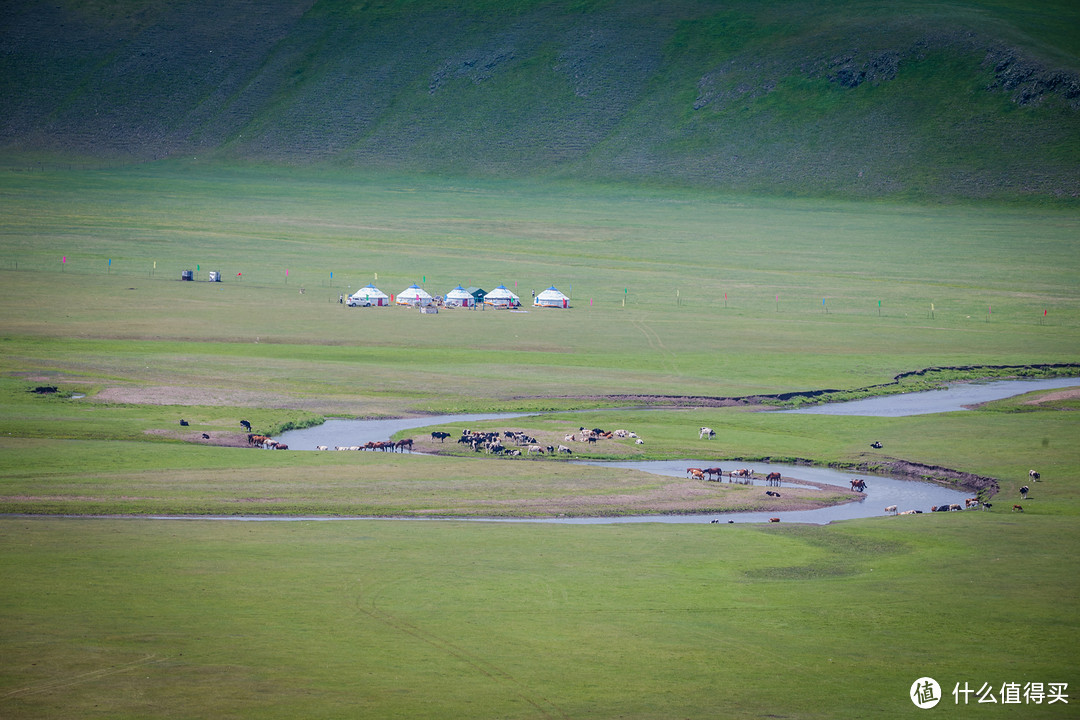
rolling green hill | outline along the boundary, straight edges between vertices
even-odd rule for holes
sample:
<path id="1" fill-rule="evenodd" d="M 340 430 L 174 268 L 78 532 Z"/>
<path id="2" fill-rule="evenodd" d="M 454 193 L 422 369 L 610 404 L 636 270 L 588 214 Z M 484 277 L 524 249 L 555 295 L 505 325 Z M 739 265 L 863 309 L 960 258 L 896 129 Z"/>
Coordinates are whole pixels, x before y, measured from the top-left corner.
<path id="1" fill-rule="evenodd" d="M 789 2 L 680 0 L 499 1 L 224 0 L 157 3 L 147 0 L 29 0 L 0 7 L 0 146 L 10 165 L 80 158 L 117 162 L 177 159 L 233 163 L 307 164 L 496 177 L 544 176 L 693 185 L 728 191 L 866 197 L 1076 199 L 1080 188 L 1080 5 L 1060 0 L 1032 4 L 1015 0 L 901 3 L 807 0 Z"/>

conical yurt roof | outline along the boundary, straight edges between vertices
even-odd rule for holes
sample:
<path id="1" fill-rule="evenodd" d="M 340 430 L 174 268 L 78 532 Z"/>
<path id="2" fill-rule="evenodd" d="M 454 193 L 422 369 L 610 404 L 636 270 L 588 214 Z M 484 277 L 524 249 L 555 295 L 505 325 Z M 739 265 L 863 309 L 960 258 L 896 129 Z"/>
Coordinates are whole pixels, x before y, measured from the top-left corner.
<path id="1" fill-rule="evenodd" d="M 352 298 L 359 299 L 385 299 L 389 297 L 371 283 L 367 286 L 359 289 L 351 295 Z"/>
<path id="2" fill-rule="evenodd" d="M 502 285 L 500 285 L 486 294 L 485 299 L 486 302 L 494 301 L 515 301 L 519 300 L 519 297 Z"/>
<path id="3" fill-rule="evenodd" d="M 470 301 L 474 300 L 474 296 L 467 291 L 461 286 L 459 285 L 447 293 L 445 297 L 446 300 L 468 300 Z"/>
<path id="4" fill-rule="evenodd" d="M 432 296 L 423 289 L 414 284 L 398 293 L 397 300 L 398 304 L 406 304 L 410 302 L 416 302 L 418 298 L 422 302 L 432 300 Z"/>
<path id="5" fill-rule="evenodd" d="M 534 301 L 536 305 L 549 304 L 561 306 L 570 299 L 555 287 L 551 286 L 537 295 Z"/>

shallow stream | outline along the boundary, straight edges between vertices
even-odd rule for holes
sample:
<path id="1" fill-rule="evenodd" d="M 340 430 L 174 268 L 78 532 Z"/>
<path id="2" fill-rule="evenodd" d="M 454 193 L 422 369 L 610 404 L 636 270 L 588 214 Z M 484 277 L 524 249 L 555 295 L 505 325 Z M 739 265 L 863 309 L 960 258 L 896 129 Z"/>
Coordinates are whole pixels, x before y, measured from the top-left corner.
<path id="1" fill-rule="evenodd" d="M 848 488 L 851 479 L 859 477 L 867 480 L 865 497 L 854 502 L 814 510 L 696 515 L 661 515 L 608 518 L 553 518 L 527 521 L 580 524 L 643 522 L 690 523 L 713 522 L 766 522 L 772 517 L 779 517 L 782 521 L 823 524 L 833 521 L 883 515 L 885 507 L 896 505 L 900 511 L 911 509 L 927 512 L 933 507 L 945 504 L 964 504 L 964 499 L 972 494 L 921 481 L 863 474 L 846 473 L 825 468 L 760 463 L 751 468 L 760 474 L 777 471 L 783 476 Z M 968 406 L 1034 391 L 1080 385 L 1078 377 L 1049 379 L 954 383 L 942 390 L 893 395 L 780 412 L 893 417 L 965 410 Z M 279 439 L 294 449 L 313 450 L 320 444 L 328 447 L 362 445 L 369 441 L 385 440 L 401 430 L 446 424 L 521 417 L 526 414 L 505 413 L 501 414 L 452 415 L 390 420 L 330 420 L 319 426 L 283 433 Z M 586 464 L 632 469 L 663 475 L 683 477 L 687 467 L 714 465 L 715 460 L 685 459 L 670 461 L 580 461 Z M 796 484 L 786 480 L 778 491 Z M 757 480 L 764 494 L 763 481 Z"/>

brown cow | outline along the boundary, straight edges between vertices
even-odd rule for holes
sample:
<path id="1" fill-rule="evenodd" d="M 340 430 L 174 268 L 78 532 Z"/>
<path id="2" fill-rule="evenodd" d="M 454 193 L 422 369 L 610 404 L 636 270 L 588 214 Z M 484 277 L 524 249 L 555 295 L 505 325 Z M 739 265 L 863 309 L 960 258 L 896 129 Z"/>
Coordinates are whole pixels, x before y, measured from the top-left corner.
<path id="1" fill-rule="evenodd" d="M 773 517 L 769 519 L 770 524 L 771 523 L 779 523 L 781 518 L 777 517 Z"/>
<path id="2" fill-rule="evenodd" d="M 703 471 L 699 469 L 693 468 L 692 467 L 690 475 L 692 479 L 705 480 L 705 476 Z"/>

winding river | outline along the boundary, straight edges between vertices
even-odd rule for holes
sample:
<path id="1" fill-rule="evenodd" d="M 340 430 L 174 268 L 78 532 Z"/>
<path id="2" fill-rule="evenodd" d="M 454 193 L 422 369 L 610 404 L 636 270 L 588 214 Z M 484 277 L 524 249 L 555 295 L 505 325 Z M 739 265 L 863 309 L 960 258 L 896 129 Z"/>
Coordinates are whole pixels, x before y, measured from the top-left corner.
<path id="1" fill-rule="evenodd" d="M 929 511 L 932 506 L 962 504 L 972 494 L 925 482 L 861 473 L 857 475 L 824 468 L 758 463 L 753 469 L 760 473 L 776 471 L 786 477 L 844 487 L 856 476 L 867 479 L 865 497 L 850 503 L 807 511 L 732 513 L 700 515 L 657 515 L 611 518 L 570 518 L 494 520 L 488 521 L 582 524 L 649 522 L 679 523 L 728 522 L 767 522 L 773 516 L 787 522 L 824 524 L 837 520 L 852 519 L 883 515 L 885 507 L 895 505 L 902 511 L 909 509 Z M 953 383 L 941 390 L 894 395 L 779 412 L 892 417 L 966 410 L 971 405 L 1039 390 L 1063 388 L 1080 384 L 1080 378 L 1055 378 L 1051 379 Z M 292 448 L 313 450 L 317 446 L 347 446 L 387 439 L 398 431 L 430 426 L 522 417 L 527 414 L 495 414 L 452 415 L 388 420 L 329 420 L 321 426 L 286 432 L 279 438 Z M 713 460 L 683 459 L 668 461 L 631 461 L 625 462 L 577 461 L 582 463 L 637 470 L 668 476 L 684 477 L 686 467 L 713 464 Z"/>

